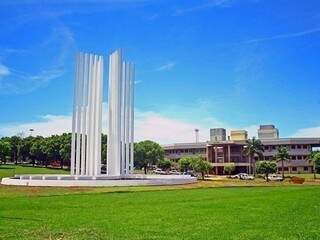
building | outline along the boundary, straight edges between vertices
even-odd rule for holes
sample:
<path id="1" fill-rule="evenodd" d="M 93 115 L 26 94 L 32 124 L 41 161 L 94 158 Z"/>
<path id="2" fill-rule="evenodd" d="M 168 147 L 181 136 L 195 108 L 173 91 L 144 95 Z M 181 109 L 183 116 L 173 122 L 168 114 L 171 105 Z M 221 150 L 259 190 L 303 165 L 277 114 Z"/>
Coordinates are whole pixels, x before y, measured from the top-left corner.
<path id="1" fill-rule="evenodd" d="M 258 138 L 261 139 L 278 139 L 279 137 L 279 132 L 277 128 L 276 129 L 274 125 L 260 125 L 260 128 L 258 130 Z"/>
<path id="2" fill-rule="evenodd" d="M 176 160 L 184 156 L 201 154 L 213 165 L 212 173 L 217 174 L 224 174 L 224 166 L 230 163 L 234 163 L 236 168 L 236 173 L 243 172 L 250 173 L 251 171 L 248 157 L 246 156 L 244 152 L 246 145 L 246 131 L 231 131 L 230 139 L 222 141 L 211 141 L 199 143 L 192 143 L 172 144 L 163 146 L 164 148 L 166 157 Z M 273 160 L 273 158 L 277 152 L 277 148 L 281 146 L 287 148 L 290 156 L 290 161 L 284 162 L 284 171 L 288 173 L 311 173 L 313 169 L 312 164 L 308 161 L 308 157 L 312 150 L 320 147 L 320 137 L 318 138 L 276 138 L 260 139 L 264 146 L 263 159 L 258 159 L 258 157 L 254 160 Z M 278 163 L 278 170 L 281 171 L 281 163 Z M 279 131 L 275 128 L 274 133 Z"/>
<path id="3" fill-rule="evenodd" d="M 207 147 L 207 142 L 200 142 L 196 143 L 180 143 L 163 145 L 164 150 L 165 152 L 165 156 L 170 159 L 176 161 L 185 156 L 200 155 L 204 157 L 206 157 Z"/>
<path id="4" fill-rule="evenodd" d="M 247 131 L 243 130 L 232 130 L 230 133 L 230 140 L 236 141 L 240 141 L 247 140 L 248 136 Z"/>
<path id="5" fill-rule="evenodd" d="M 226 139 L 226 130 L 223 128 L 212 128 L 214 129 L 210 129 L 210 141 L 214 142 L 215 141 L 225 141 Z"/>

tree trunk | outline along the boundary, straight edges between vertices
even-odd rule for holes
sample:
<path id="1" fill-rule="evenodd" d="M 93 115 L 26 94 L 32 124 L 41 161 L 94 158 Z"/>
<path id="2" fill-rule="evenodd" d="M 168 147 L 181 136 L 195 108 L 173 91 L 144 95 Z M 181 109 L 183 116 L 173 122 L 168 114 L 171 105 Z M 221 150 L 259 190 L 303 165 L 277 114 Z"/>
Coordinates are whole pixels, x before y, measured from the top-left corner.
<path id="1" fill-rule="evenodd" d="M 252 156 L 252 159 L 253 171 L 254 178 L 256 174 L 256 168 L 255 163 L 256 165 L 254 156 Z"/>
<path id="2" fill-rule="evenodd" d="M 248 173 L 250 176 L 251 172 L 252 165 L 251 162 L 251 155 L 249 154 L 248 158 L 249 156 L 249 169 Z"/>
<path id="3" fill-rule="evenodd" d="M 147 166 L 144 166 L 144 174 L 147 174 Z"/>
<path id="4" fill-rule="evenodd" d="M 316 174 L 315 161 L 313 161 L 313 167 L 314 179 L 316 179 Z"/>
<path id="5" fill-rule="evenodd" d="M 206 179 L 205 178 L 205 175 L 203 171 L 201 174 L 202 174 L 202 180 Z"/>
<path id="6" fill-rule="evenodd" d="M 268 174 L 266 174 L 266 181 L 268 182 L 269 181 L 268 176 Z"/>
<path id="7" fill-rule="evenodd" d="M 282 177 L 284 180 L 284 161 L 283 160 L 281 161 L 282 167 Z"/>
<path id="8" fill-rule="evenodd" d="M 61 158 L 60 163 L 61 167 L 60 165 L 61 169 L 63 169 L 63 158 Z"/>

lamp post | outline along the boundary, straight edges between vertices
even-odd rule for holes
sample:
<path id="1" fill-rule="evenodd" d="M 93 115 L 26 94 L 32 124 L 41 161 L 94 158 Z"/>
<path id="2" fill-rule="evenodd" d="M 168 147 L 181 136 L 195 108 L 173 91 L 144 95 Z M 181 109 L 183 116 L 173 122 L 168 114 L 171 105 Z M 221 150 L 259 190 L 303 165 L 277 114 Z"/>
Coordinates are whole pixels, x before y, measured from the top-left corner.
<path id="1" fill-rule="evenodd" d="M 29 129 L 30 135 L 32 138 L 32 134 L 34 131 L 34 129 L 32 128 Z"/>

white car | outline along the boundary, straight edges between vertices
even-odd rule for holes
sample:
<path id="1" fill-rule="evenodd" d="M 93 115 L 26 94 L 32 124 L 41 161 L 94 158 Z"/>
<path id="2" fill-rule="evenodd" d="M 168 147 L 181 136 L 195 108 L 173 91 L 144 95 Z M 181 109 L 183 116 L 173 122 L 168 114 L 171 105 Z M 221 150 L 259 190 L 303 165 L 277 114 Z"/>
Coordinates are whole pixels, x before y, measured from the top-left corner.
<path id="1" fill-rule="evenodd" d="M 277 174 L 272 174 L 268 176 L 268 180 L 273 181 L 283 181 L 284 180 L 282 176 Z"/>
<path id="2" fill-rule="evenodd" d="M 243 176 L 242 174 L 240 179 L 245 180 L 254 180 L 254 176 L 246 174 L 243 174 Z"/>
<path id="3" fill-rule="evenodd" d="M 253 180 L 254 178 L 254 177 L 246 173 L 239 173 L 235 175 L 230 176 L 232 177 L 231 178 L 235 179 L 248 180 Z"/>
<path id="4" fill-rule="evenodd" d="M 154 170 L 153 169 L 153 173 L 163 175 L 168 174 L 166 172 L 159 168 L 158 168 Z"/>
<path id="5" fill-rule="evenodd" d="M 254 180 L 254 177 L 250 175 L 249 175 L 246 173 L 239 173 L 230 177 L 234 179 L 249 180 Z"/>
<path id="6" fill-rule="evenodd" d="M 169 171 L 169 174 L 172 175 L 181 175 L 179 174 L 181 173 L 176 170 L 173 170 Z"/>

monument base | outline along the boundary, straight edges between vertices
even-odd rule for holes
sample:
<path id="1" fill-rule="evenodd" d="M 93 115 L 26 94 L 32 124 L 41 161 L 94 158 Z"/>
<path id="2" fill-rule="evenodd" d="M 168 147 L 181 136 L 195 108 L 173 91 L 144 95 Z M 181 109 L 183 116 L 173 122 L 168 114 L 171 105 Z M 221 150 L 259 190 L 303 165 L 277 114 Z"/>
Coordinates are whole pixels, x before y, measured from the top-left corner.
<path id="1" fill-rule="evenodd" d="M 61 175 L 17 175 L 11 178 L 2 178 L 1 184 L 5 185 L 28 186 L 39 186 L 62 187 L 82 187 L 123 186 L 131 186 L 154 185 L 174 185 L 195 183 L 198 179 L 189 175 L 153 175 L 131 174 L 133 175 L 117 176 L 108 176 L 104 175 L 94 176 L 83 176 Z"/>

